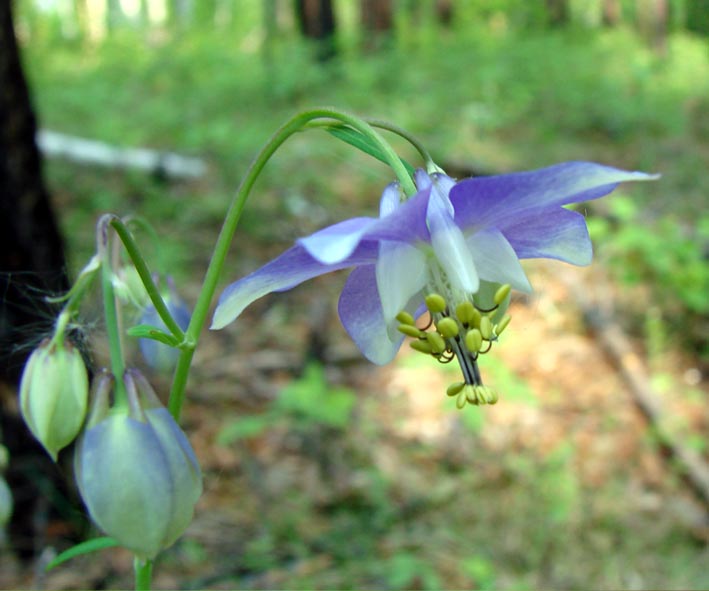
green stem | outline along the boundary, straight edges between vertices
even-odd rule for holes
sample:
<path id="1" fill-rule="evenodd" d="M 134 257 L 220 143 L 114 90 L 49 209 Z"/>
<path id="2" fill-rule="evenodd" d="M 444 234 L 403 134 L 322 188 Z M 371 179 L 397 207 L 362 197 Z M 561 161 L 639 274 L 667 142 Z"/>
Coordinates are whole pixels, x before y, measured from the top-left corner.
<path id="1" fill-rule="evenodd" d="M 318 119 L 330 119 L 342 122 L 361 133 L 380 148 L 385 159 L 396 175 L 405 193 L 410 196 L 416 193 L 416 188 L 402 161 L 387 142 L 367 123 L 357 117 L 329 108 L 318 108 L 300 113 L 292 118 L 276 131 L 250 165 L 228 209 L 222 228 L 218 237 L 190 323 L 184 335 L 189 346 L 183 347 L 174 376 L 168 407 L 175 419 L 179 418 L 184 399 L 188 373 L 193 353 L 204 325 L 230 245 L 246 201 L 257 178 L 270 158 L 287 139 L 300 130 L 309 122 Z"/>
<path id="2" fill-rule="evenodd" d="M 98 221 L 96 231 L 97 256 L 101 263 L 101 281 L 103 297 L 104 313 L 110 355 L 111 369 L 115 379 L 115 406 L 119 407 L 127 405 L 128 401 L 123 378 L 125 368 L 117 304 L 113 286 L 113 275 L 109 245 L 109 225 L 115 216 L 111 214 L 105 214 Z"/>
<path id="3" fill-rule="evenodd" d="M 125 367 L 119 324 L 118 313 L 112 279 L 112 271 L 109 262 L 104 259 L 102 266 L 102 284 L 104 313 L 110 354 L 111 370 L 115 378 L 115 406 L 122 406 L 128 403 L 123 379 Z"/>
<path id="4" fill-rule="evenodd" d="M 50 298 L 50 301 L 57 302 L 64 301 L 65 303 L 57 319 L 52 340 L 52 344 L 56 346 L 63 342 L 66 329 L 73 317 L 77 312 L 84 296 L 94 279 L 97 272 L 101 267 L 99 257 L 95 255 L 80 273 L 75 282 L 67 294 L 59 298 Z"/>
<path id="5" fill-rule="evenodd" d="M 150 591 L 152 579 L 152 570 L 153 564 L 152 560 L 147 560 L 143 561 L 136 556 L 134 559 L 134 569 L 135 587 L 136 591 Z"/>
<path id="6" fill-rule="evenodd" d="M 404 129 L 386 121 L 369 119 L 366 121 L 373 127 L 388 131 L 397 135 L 408 141 L 417 151 L 423 159 L 426 166 L 434 162 L 429 152 L 419 140 Z"/>
<path id="7" fill-rule="evenodd" d="M 168 309 L 159 291 L 152 278 L 152 275 L 130 231 L 120 218 L 112 218 L 110 223 L 112 227 L 116 232 L 121 240 L 143 283 L 147 293 L 157 312 L 167 328 L 178 340 L 183 341 L 185 336 L 182 330 L 173 318 Z"/>

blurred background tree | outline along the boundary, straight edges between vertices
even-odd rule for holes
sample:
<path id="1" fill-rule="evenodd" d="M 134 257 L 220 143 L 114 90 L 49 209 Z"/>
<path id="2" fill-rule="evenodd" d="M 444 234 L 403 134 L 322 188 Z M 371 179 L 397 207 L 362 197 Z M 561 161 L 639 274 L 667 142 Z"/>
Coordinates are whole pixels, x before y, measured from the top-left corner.
<path id="1" fill-rule="evenodd" d="M 47 543 L 47 524 L 55 512 L 57 502 L 69 504 L 64 476 L 34 439 L 19 415 L 16 397 L 16 390 L 25 360 L 40 337 L 50 334 L 53 322 L 51 307 L 44 298 L 65 292 L 69 286 L 63 243 L 56 224 L 49 193 L 44 184 L 40 155 L 35 142 L 37 125 L 14 34 L 11 2 L 0 2 L 0 292 L 2 296 L 0 310 L 0 433 L 11 458 L 6 477 L 13 492 L 15 509 L 9 528 L 10 537 L 14 548 L 22 558 L 33 558 Z"/>

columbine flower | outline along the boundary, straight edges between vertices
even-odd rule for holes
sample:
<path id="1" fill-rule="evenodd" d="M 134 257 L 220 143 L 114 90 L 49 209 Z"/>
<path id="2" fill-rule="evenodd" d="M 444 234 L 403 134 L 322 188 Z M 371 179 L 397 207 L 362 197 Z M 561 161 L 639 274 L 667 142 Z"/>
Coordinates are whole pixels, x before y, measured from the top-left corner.
<path id="1" fill-rule="evenodd" d="M 447 389 L 461 408 L 467 401 L 474 404 L 495 403 L 497 395 L 483 385 L 477 363 L 478 354 L 486 352 L 510 320 L 504 314 L 511 288 L 529 293 L 531 286 L 518 260 L 526 258 L 553 258 L 577 265 L 589 265 L 593 254 L 584 216 L 561 206 L 603 197 L 623 181 L 650 180 L 658 177 L 638 172 L 628 172 L 591 163 L 570 162 L 534 171 L 456 181 L 441 173 L 416 172 L 417 193 L 405 201 L 397 184 L 389 185 L 382 194 L 379 219 L 360 217 L 338 223 L 297 241 L 296 245 L 258 270 L 225 288 L 213 318 L 212 328 L 221 328 L 235 319 L 249 303 L 270 292 L 287 290 L 314 276 L 345 268 L 354 267 L 343 289 L 338 308 L 343 326 L 366 357 L 374 363 L 385 364 L 394 357 L 405 334 L 415 337 L 412 347 L 445 362 L 457 357 L 465 380 Z M 428 309 L 432 322 L 423 330 L 413 322 Z"/>
<path id="2" fill-rule="evenodd" d="M 191 522 L 195 505 L 202 491 L 202 477 L 196 457 L 186 437 L 169 412 L 162 405 L 145 378 L 137 370 L 128 370 L 123 379 L 128 397 L 128 407 L 109 409 L 109 396 L 113 387 L 113 377 L 105 373 L 99 376 L 94 385 L 94 399 L 86 430 L 82 433 L 75 448 L 74 469 L 78 488 L 93 520 L 105 532 L 142 559 L 154 558 L 159 551 L 172 545 Z"/>

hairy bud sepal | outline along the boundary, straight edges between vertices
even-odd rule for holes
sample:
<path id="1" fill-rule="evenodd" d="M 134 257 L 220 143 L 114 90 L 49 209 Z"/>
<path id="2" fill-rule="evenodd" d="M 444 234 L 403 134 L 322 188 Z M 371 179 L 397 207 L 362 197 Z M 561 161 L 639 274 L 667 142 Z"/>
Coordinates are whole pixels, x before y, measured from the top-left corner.
<path id="1" fill-rule="evenodd" d="M 58 452 L 69 444 L 77 437 L 86 416 L 88 393 L 88 377 L 86 368 L 80 352 L 67 341 L 55 343 L 47 339 L 31 354 L 23 371 L 20 387 L 20 403 L 22 416 L 29 429 L 56 462 Z"/>

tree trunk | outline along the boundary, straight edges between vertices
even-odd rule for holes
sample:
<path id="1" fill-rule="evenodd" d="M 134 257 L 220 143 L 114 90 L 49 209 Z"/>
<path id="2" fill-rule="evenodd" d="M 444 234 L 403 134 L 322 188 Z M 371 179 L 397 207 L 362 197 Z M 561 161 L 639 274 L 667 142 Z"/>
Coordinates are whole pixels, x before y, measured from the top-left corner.
<path id="1" fill-rule="evenodd" d="M 393 24 L 393 5 L 392 0 L 361 0 L 360 5 L 360 17 L 362 33 L 363 46 L 365 50 L 374 50 L 385 44 L 390 38 L 391 31 Z"/>
<path id="2" fill-rule="evenodd" d="M 445 27 L 450 27 L 453 23 L 455 16 L 455 9 L 453 0 L 436 0 L 436 14 L 438 22 Z"/>
<path id="3" fill-rule="evenodd" d="M 317 46 L 316 54 L 319 61 L 327 61 L 336 55 L 335 36 L 336 26 L 333 8 L 332 0 L 295 0 L 296 19 L 303 36 L 314 41 Z"/>
<path id="4" fill-rule="evenodd" d="M 547 23 L 553 27 L 562 27 L 569 23 L 569 13 L 568 0 L 545 0 L 547 15 Z"/>
<path id="5" fill-rule="evenodd" d="M 11 542 L 21 557 L 29 558 L 43 545 L 39 538 L 46 532 L 37 524 L 50 516 L 47 501 L 48 491 L 66 495 L 61 474 L 29 432 L 18 415 L 16 389 L 24 362 L 31 349 L 31 339 L 50 329 L 53 319 L 43 298 L 49 293 L 63 292 L 68 288 L 62 244 L 42 178 L 40 157 L 35 142 L 36 124 L 14 34 L 10 2 L 2 0 L 0 4 L 0 292 L 2 296 L 0 310 L 0 424 L 3 441 L 10 454 L 10 463 L 6 478 L 13 492 L 15 508 L 9 530 Z"/>
<path id="6" fill-rule="evenodd" d="M 638 25 L 643 35 L 649 42 L 655 51 L 661 55 L 666 54 L 666 47 L 669 24 L 669 9 L 668 0 L 637 0 L 637 17 Z"/>
<path id="7" fill-rule="evenodd" d="M 620 25 L 622 18 L 622 8 L 619 0 L 603 0 L 602 9 L 602 22 L 605 27 L 614 27 Z"/>

